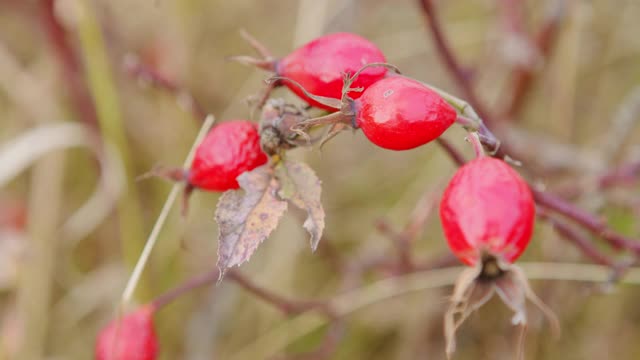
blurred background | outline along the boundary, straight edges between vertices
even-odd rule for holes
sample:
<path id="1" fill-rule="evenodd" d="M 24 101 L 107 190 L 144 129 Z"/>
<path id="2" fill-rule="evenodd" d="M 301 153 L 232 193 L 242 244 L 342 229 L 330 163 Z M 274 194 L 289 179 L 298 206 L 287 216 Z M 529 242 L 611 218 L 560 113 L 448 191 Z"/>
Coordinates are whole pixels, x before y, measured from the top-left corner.
<path id="1" fill-rule="evenodd" d="M 114 317 L 124 286 L 172 185 L 159 179 L 134 180 L 156 165 L 181 166 L 202 122 L 196 103 L 220 121 L 251 117 L 246 99 L 261 90 L 266 73 L 224 60 L 228 55 L 253 54 L 238 32 L 246 28 L 279 57 L 323 33 L 353 31 L 373 41 L 403 73 L 464 97 L 434 43 L 419 1 L 401 0 L 192 0 L 186 1 L 81 0 L 0 0 L 0 359 L 91 359 L 96 332 Z M 640 36 L 640 2 L 633 0 L 452 0 L 433 2 L 443 32 L 481 102 L 500 122 L 499 136 L 517 147 L 523 174 L 534 183 L 549 189 L 589 188 L 589 179 L 615 165 L 639 160 L 640 153 Z M 313 255 L 296 213 L 291 211 L 241 271 L 246 277 L 273 292 L 295 298 L 323 298 L 385 278 L 392 270 L 368 270 L 356 279 L 346 280 L 342 264 L 361 263 L 377 256 L 396 257 L 391 232 L 401 230 L 420 214 L 410 254 L 420 264 L 449 260 L 434 203 L 456 167 L 436 144 L 402 152 L 385 151 L 369 143 L 362 134 L 345 132 L 320 150 L 296 149 L 291 156 L 309 163 L 323 182 L 322 198 L 327 215 L 324 245 Z M 155 319 L 161 342 L 161 359 L 258 359 L 301 354 L 326 345 L 327 351 L 316 359 L 445 359 L 442 320 L 451 286 L 405 294 L 360 307 L 346 317 L 338 333 L 322 322 L 307 327 L 229 281 L 191 291 L 158 313 Z M 526 349 L 528 359 L 640 359 L 640 287 L 619 286 L 606 293 L 596 286 L 573 282 L 534 281 L 535 290 L 561 318 L 563 334 L 554 341 L 539 313 L 532 309 Z M 174 209 L 160 235 L 134 298 L 140 305 L 216 265 L 217 231 L 213 216 L 218 194 L 195 192 L 187 219 Z M 469 320 L 459 332 L 457 359 L 513 359 L 516 335 L 506 306 L 494 299 Z M 572 198 L 574 202 L 605 217 L 616 230 L 637 238 L 640 233 L 640 193 L 637 182 L 622 189 Z M 539 222 L 523 261 L 590 262 L 547 224 Z M 453 127 L 444 136 L 470 157 L 463 131 Z M 298 102 L 282 88 L 273 95 Z"/>

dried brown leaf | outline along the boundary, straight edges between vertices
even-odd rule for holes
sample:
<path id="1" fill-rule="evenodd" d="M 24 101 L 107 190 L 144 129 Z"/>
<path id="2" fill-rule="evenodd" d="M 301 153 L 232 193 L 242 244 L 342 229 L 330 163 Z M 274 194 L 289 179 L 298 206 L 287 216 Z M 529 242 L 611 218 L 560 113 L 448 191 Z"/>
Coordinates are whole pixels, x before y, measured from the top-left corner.
<path id="1" fill-rule="evenodd" d="M 325 225 L 325 213 L 321 203 L 321 182 L 310 167 L 304 163 L 291 161 L 283 161 L 277 169 L 277 175 L 282 185 L 279 194 L 282 198 L 288 200 L 297 207 L 307 212 L 307 217 L 303 225 L 311 237 L 310 241 L 312 250 L 315 251 L 322 236 Z"/>
<path id="2" fill-rule="evenodd" d="M 265 165 L 238 176 L 238 182 L 244 191 L 234 190 L 225 192 L 218 201 L 215 218 L 219 228 L 218 268 L 220 269 L 220 279 L 230 267 L 239 265 L 248 260 L 255 251 L 261 242 L 265 240 L 276 227 L 287 208 L 287 202 L 279 199 L 276 194 L 280 186 L 277 179 L 273 175 L 270 165 Z"/>

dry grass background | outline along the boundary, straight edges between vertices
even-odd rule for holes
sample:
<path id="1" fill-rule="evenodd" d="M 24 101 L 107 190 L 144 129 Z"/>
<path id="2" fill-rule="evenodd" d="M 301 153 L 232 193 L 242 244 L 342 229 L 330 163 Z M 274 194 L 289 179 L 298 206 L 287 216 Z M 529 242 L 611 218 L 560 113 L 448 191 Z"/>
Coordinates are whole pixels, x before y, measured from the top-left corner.
<path id="1" fill-rule="evenodd" d="M 0 359 L 90 359 L 95 334 L 113 315 L 133 264 L 171 186 L 160 180 L 131 181 L 157 164 L 180 165 L 201 124 L 171 95 L 143 84 L 122 71 L 126 54 L 139 54 L 170 78 L 184 85 L 219 121 L 250 116 L 244 99 L 258 91 L 266 74 L 224 61 L 225 56 L 250 52 L 237 31 L 244 27 L 280 55 L 325 32 L 354 31 L 377 43 L 390 60 L 407 74 L 459 94 L 436 52 L 416 1 L 403 0 L 236 0 L 146 1 L 124 0 L 56 0 L 56 13 L 67 30 L 71 46 L 84 59 L 83 66 L 100 117 L 103 136 L 111 146 L 128 147 L 121 161 L 107 157 L 107 171 L 95 158 L 96 149 L 83 133 L 65 137 L 54 132 L 54 126 L 84 123 L 69 93 L 69 79 L 42 24 L 42 2 L 2 0 L 0 10 L 0 144 L 9 144 L 37 128 L 46 129 L 11 160 L 26 163 L 39 147 L 57 141 L 72 148 L 44 152 L 10 181 L 3 181 L 14 165 L 5 157 L 0 166 L 0 219 L 8 219 L 12 211 L 25 211 L 25 227 L 0 223 Z M 633 0 L 566 1 L 566 10 L 551 57 L 546 59 L 516 127 L 534 140 L 525 144 L 534 162 L 546 141 L 567 143 L 575 158 L 602 153 L 608 130 L 624 99 L 640 85 L 640 2 Z M 343 133 L 321 151 L 296 150 L 293 156 L 309 162 L 323 181 L 323 200 L 327 213 L 326 238 L 348 258 L 390 249 L 392 244 L 375 230 L 374 221 L 383 216 L 400 229 L 424 191 L 439 191 L 455 169 L 440 147 L 430 145 L 406 152 L 390 152 L 374 147 L 360 134 Z M 269 354 L 252 342 L 279 330 L 288 352 L 311 351 L 321 340 L 324 327 L 302 337 L 287 327 L 291 320 L 236 286 L 226 282 L 194 291 L 158 314 L 156 320 L 162 346 L 162 359 L 238 359 L 261 359 Z M 640 359 L 640 288 L 620 285 L 608 293 L 581 283 L 537 281 L 534 287 L 562 319 L 563 335 L 554 341 L 539 316 L 534 313 L 526 347 L 529 359 Z M 442 317 L 450 287 L 404 295 L 359 310 L 348 317 L 345 335 L 331 359 L 444 359 Z M 505 40 L 498 0 L 437 1 L 448 38 L 464 63 L 473 67 L 478 92 L 487 103 L 499 106 L 510 91 L 510 62 L 502 50 Z M 212 217 L 218 195 L 198 192 L 192 199 L 190 215 L 184 220 L 174 211 L 160 237 L 137 294 L 138 301 L 146 301 L 186 279 L 215 266 L 217 229 Z M 332 295 L 338 287 L 335 268 L 323 256 L 310 254 L 305 232 L 291 214 L 241 271 L 257 283 L 279 293 L 305 297 Z M 494 300 L 470 320 L 461 331 L 457 359 L 512 359 L 515 334 L 503 305 Z M 557 236 L 547 224 L 539 223 L 524 260 L 584 262 L 575 248 Z M 131 185 L 117 207 L 107 195 L 77 222 L 91 227 L 85 232 L 67 222 L 106 175 L 111 189 Z M 427 259 L 447 252 L 437 216 L 432 216 L 414 250 L 416 258 Z M 637 237 L 640 232 L 638 213 L 608 205 L 601 210 L 618 230 Z M 532 32 L 558 0 L 526 1 L 526 19 Z M 566 172 L 531 179 L 550 186 L 575 182 L 590 174 Z M 623 152 L 611 162 L 639 153 L 640 128 L 627 132 Z M 452 129 L 444 136 L 470 153 L 461 131 Z M 597 196 L 581 198 L 580 205 L 597 209 Z M 621 195 L 638 200 L 638 186 Z M 105 212 L 92 227 L 90 216 Z M 276 95 L 289 96 L 283 89 Z"/>

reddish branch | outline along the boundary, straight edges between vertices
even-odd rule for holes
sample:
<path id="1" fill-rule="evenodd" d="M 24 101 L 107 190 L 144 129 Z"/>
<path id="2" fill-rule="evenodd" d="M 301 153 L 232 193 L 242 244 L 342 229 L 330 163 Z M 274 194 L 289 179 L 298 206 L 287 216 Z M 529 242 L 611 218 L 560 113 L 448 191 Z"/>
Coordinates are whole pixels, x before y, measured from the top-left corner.
<path id="1" fill-rule="evenodd" d="M 143 63 L 134 55 L 130 55 L 125 60 L 125 71 L 130 75 L 138 79 L 148 83 L 154 87 L 164 90 L 175 96 L 180 103 L 187 106 L 187 110 L 191 112 L 197 121 L 203 121 L 207 114 L 206 110 L 184 87 L 170 79 L 157 70 Z"/>
<path id="2" fill-rule="evenodd" d="M 313 309 L 317 309 L 331 318 L 333 317 L 333 312 L 326 301 L 290 299 L 259 286 L 236 270 L 232 270 L 227 274 L 226 279 L 233 282 L 262 300 L 272 305 L 280 310 L 287 315 L 293 315 Z M 217 268 L 186 281 L 186 282 L 156 298 L 152 303 L 155 308 L 159 309 L 169 304 L 184 294 L 201 287 L 215 283 L 219 278 L 219 271 Z"/>
<path id="3" fill-rule="evenodd" d="M 310 310 L 316 309 L 330 317 L 333 317 L 333 312 L 326 301 L 290 299 L 284 297 L 259 286 L 236 270 L 232 270 L 226 275 L 229 279 L 237 284 L 247 291 L 277 308 L 287 315 L 293 315 Z"/>
<path id="4" fill-rule="evenodd" d="M 618 187 L 632 186 L 640 181 L 640 160 L 624 164 L 609 170 L 597 177 L 594 181 L 595 185 L 594 189 L 600 191 L 605 191 L 611 188 Z M 584 187 L 576 186 L 575 182 L 562 186 L 555 190 L 555 192 L 563 194 L 564 198 L 569 199 L 573 199 L 578 197 L 587 191 Z"/>
<path id="5" fill-rule="evenodd" d="M 66 30 L 59 21 L 56 16 L 54 8 L 55 4 L 55 0 L 41 0 L 40 4 L 41 8 L 41 22 L 45 33 L 54 53 L 60 64 L 63 77 L 67 86 L 71 100 L 81 120 L 94 129 L 98 129 L 98 121 L 95 107 L 83 75 L 82 64 L 70 43 Z"/>
<path id="6" fill-rule="evenodd" d="M 525 5 L 523 0 L 499 0 L 503 23 L 504 28 L 507 32 L 519 34 L 525 34 L 526 32 L 525 26 L 524 9 L 524 5 Z"/>
<path id="7" fill-rule="evenodd" d="M 583 227 L 606 241 L 612 246 L 617 249 L 625 249 L 633 252 L 640 257 L 640 242 L 634 239 L 629 238 L 622 235 L 609 228 L 606 222 L 599 217 L 579 208 L 555 195 L 551 194 L 547 192 L 543 192 L 532 189 L 536 202 L 540 205 L 548 209 L 558 213 L 572 220 Z"/>
<path id="8" fill-rule="evenodd" d="M 460 152 L 448 141 L 442 138 L 438 138 L 437 141 L 439 145 L 443 148 L 448 155 L 458 166 L 462 166 L 467 161 L 461 152 Z"/>
<path id="9" fill-rule="evenodd" d="M 331 324 L 321 344 L 314 350 L 308 353 L 295 355 L 294 359 L 323 359 L 327 358 L 335 351 L 344 332 L 344 323 L 342 319 L 337 317 L 332 309 L 328 300 L 311 300 L 291 299 L 273 292 L 256 284 L 236 270 L 232 270 L 227 275 L 226 280 L 234 282 L 245 290 L 253 295 L 278 309 L 287 315 L 293 315 L 312 310 L 317 310 L 326 316 L 331 320 Z M 158 310 L 169 304 L 181 296 L 201 287 L 215 283 L 219 278 L 219 271 L 217 268 L 186 281 L 186 282 L 158 297 L 152 302 L 152 306 Z"/>
<path id="10" fill-rule="evenodd" d="M 401 272 L 406 272 L 411 271 L 414 267 L 410 246 L 411 246 L 411 239 L 406 236 L 401 232 L 397 232 L 386 219 L 378 219 L 375 224 L 378 231 L 389 239 L 395 248 L 398 255 L 398 262 L 397 266 Z"/>
<path id="11" fill-rule="evenodd" d="M 376 221 L 376 226 L 379 232 L 387 237 L 394 246 L 398 255 L 398 260 L 396 265 L 396 273 L 407 273 L 415 270 L 416 264 L 413 255 L 412 246 L 417 240 L 434 209 L 439 198 L 436 191 L 430 189 L 423 194 L 413 210 L 411 215 L 401 231 L 396 231 L 386 219 L 382 218 Z"/>
<path id="12" fill-rule="evenodd" d="M 514 119 L 521 109 L 530 91 L 536 76 L 536 69 L 531 67 L 519 66 L 513 70 L 512 78 L 511 97 L 502 112 L 501 118 L 508 119 Z M 548 58 L 555 42 L 563 15 L 564 11 L 563 5 L 561 3 L 545 21 L 532 39 L 539 55 L 544 59 Z M 507 3 L 513 0 L 506 0 Z"/>
<path id="13" fill-rule="evenodd" d="M 598 249 L 586 236 L 569 225 L 554 218 L 545 210 L 541 208 L 537 208 L 537 215 L 542 219 L 548 222 L 558 234 L 568 240 L 576 246 L 581 252 L 595 263 L 611 267 L 615 266 L 614 261 L 608 256 Z"/>
<path id="14" fill-rule="evenodd" d="M 486 127 L 490 127 L 497 123 L 486 109 L 474 90 L 472 82 L 468 72 L 464 70 L 453 51 L 447 39 L 444 34 L 437 10 L 432 0 L 420 0 L 420 4 L 427 22 L 429 29 L 437 50 L 447 68 L 463 93 L 465 99 L 471 106 L 483 121 L 483 129 L 490 133 Z M 502 143 L 499 147 L 492 140 L 496 138 L 483 138 L 481 142 L 486 146 L 494 153 L 494 156 L 504 159 L 508 154 L 513 154 L 513 152 L 507 144 Z M 438 142 L 443 145 L 442 141 Z"/>
<path id="15" fill-rule="evenodd" d="M 430 32 L 438 52 L 446 66 L 458 84 L 465 98 L 489 127 L 492 124 L 491 118 L 474 91 L 470 73 L 464 69 L 457 59 L 443 32 L 439 16 L 432 0 L 420 0 L 420 4 L 423 10 L 423 13 L 429 25 Z"/>
<path id="16" fill-rule="evenodd" d="M 201 287 L 212 284 L 218 280 L 219 276 L 219 271 L 216 267 L 215 269 L 196 276 L 188 280 L 182 284 L 172 289 L 161 295 L 151 302 L 155 309 L 160 309 L 171 303 L 184 294 Z"/>
<path id="17" fill-rule="evenodd" d="M 619 185 L 631 185 L 637 182 L 640 178 L 640 160 L 638 160 L 621 166 L 610 171 L 602 175 L 598 180 L 598 184 L 599 188 L 604 189 Z"/>

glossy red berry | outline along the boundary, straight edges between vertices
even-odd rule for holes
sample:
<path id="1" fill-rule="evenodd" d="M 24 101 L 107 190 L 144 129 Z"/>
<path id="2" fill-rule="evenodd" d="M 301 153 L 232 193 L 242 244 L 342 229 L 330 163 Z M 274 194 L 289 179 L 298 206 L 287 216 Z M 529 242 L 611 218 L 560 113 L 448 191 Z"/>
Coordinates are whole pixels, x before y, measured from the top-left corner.
<path id="1" fill-rule="evenodd" d="M 384 55 L 376 45 L 362 37 L 351 33 L 334 33 L 319 37 L 301 46 L 288 55 L 280 59 L 274 59 L 266 48 L 248 34 L 244 33 L 245 38 L 264 58 L 258 59 L 248 56 L 235 56 L 230 58 L 243 64 L 255 66 L 274 73 L 278 77 L 282 78 L 281 83 L 288 87 L 301 98 L 313 106 L 334 111 L 334 107 L 319 102 L 308 96 L 301 88 L 314 95 L 336 99 L 342 99 L 343 81 L 343 74 L 348 73 L 352 75 L 367 64 L 387 62 Z M 386 75 L 387 69 L 383 67 L 371 67 L 362 72 L 357 81 L 351 86 L 366 88 Z M 349 96 L 355 99 L 361 96 L 361 92 L 350 92 Z"/>
<path id="2" fill-rule="evenodd" d="M 527 246 L 531 238 L 534 223 L 535 209 L 534 201 L 529 187 L 519 174 L 503 161 L 489 157 L 481 157 L 466 164 L 457 171 L 445 191 L 440 206 L 440 216 L 445 236 L 452 251 L 465 264 L 475 266 L 484 254 L 490 254 L 511 264 L 520 256 Z"/>
<path id="3" fill-rule="evenodd" d="M 122 317 L 114 320 L 107 325 L 98 335 L 95 351 L 95 360 L 156 360 L 158 352 L 158 341 L 154 328 L 153 319 L 154 307 L 146 305 L 137 310 Z"/>
<path id="4" fill-rule="evenodd" d="M 260 147 L 260 137 L 256 124 L 243 120 L 235 120 L 222 123 L 212 129 L 197 149 L 191 166 L 186 176 L 189 185 L 194 187 L 212 191 L 225 191 L 240 188 L 236 178 L 243 173 L 266 163 L 267 157 Z"/>
<path id="5" fill-rule="evenodd" d="M 457 116 L 455 109 L 445 101 L 436 93 L 419 82 L 405 77 L 394 76 L 383 79 L 370 86 L 355 103 L 356 115 L 355 122 L 371 142 L 383 148 L 394 150 L 405 150 L 414 148 L 430 142 L 438 137 L 453 124 Z"/>
<path id="6" fill-rule="evenodd" d="M 382 63 L 386 62 L 384 55 L 376 45 L 360 36 L 350 33 L 335 33 L 320 37 L 302 46 L 277 62 L 275 71 L 277 75 L 296 81 L 311 94 L 338 99 L 342 99 L 343 73 L 354 74 L 365 65 L 371 63 Z M 387 69 L 383 67 L 371 67 L 362 72 L 351 86 L 366 88 L 385 76 Z M 306 96 L 298 86 L 292 86 L 290 82 L 284 82 L 287 86 L 300 97 L 312 105 L 330 110 L 334 109 L 323 105 Z M 362 95 L 358 92 L 350 92 L 349 97 L 356 99 Z"/>

